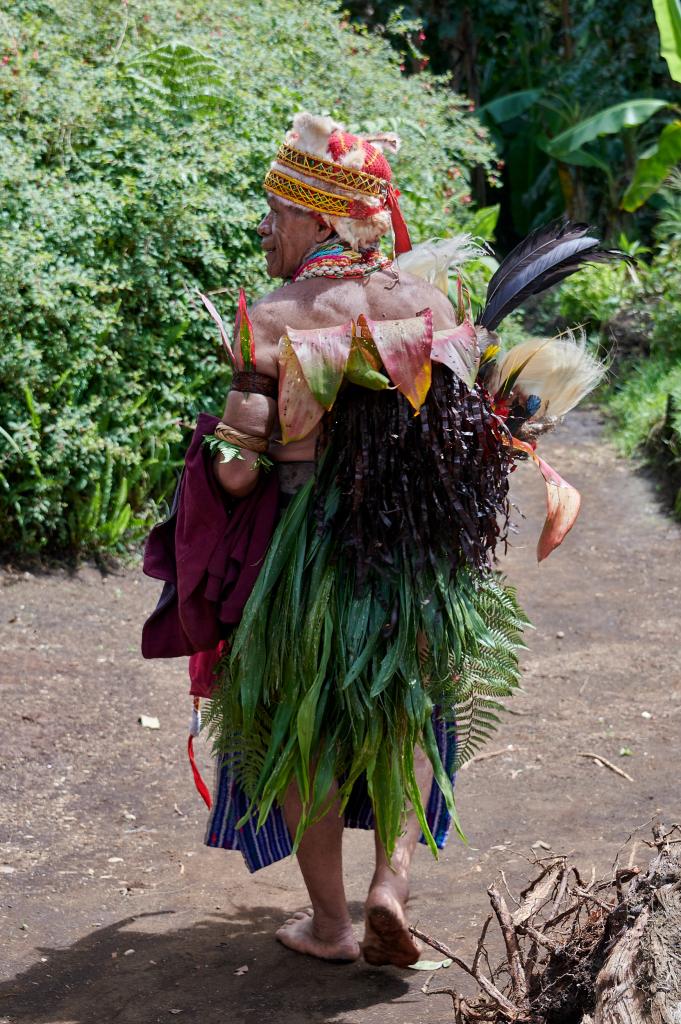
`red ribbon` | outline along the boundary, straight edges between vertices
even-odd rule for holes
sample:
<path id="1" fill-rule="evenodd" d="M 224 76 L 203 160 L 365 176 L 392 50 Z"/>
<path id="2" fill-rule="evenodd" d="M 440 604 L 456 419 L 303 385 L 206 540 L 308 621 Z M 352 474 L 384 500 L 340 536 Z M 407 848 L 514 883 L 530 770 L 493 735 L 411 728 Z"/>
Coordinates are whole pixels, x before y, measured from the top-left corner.
<path id="1" fill-rule="evenodd" d="M 388 188 L 387 202 L 391 215 L 393 233 L 395 241 L 395 251 L 397 255 L 410 251 L 412 247 L 408 229 L 399 205 L 398 199 L 400 192 L 391 185 Z"/>
<path id="2" fill-rule="evenodd" d="M 212 799 L 209 791 L 200 773 L 195 761 L 193 746 L 193 737 L 191 734 L 188 739 L 188 756 L 193 775 L 196 788 L 206 805 L 208 809 L 211 809 L 212 803 Z"/>

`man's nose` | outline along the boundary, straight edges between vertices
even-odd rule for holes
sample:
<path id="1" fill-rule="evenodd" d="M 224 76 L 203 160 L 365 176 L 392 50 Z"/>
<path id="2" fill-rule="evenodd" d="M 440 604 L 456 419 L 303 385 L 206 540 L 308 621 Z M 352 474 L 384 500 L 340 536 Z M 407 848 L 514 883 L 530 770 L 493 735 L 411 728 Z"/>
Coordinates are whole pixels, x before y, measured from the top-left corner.
<path id="1" fill-rule="evenodd" d="M 269 212 L 262 220 L 257 227 L 257 232 L 259 236 L 263 237 L 271 233 L 271 215 Z"/>

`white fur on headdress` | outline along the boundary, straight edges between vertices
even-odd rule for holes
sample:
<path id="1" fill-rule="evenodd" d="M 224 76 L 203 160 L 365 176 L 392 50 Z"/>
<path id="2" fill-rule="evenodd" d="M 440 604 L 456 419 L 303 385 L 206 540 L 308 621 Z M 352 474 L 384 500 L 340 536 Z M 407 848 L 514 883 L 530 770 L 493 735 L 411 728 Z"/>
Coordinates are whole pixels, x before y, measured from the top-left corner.
<path id="1" fill-rule="evenodd" d="M 381 203 L 379 199 L 335 187 L 330 183 L 324 182 L 325 190 L 360 200 L 364 205 L 377 207 L 377 212 L 368 218 L 358 219 L 324 216 L 323 218 L 343 240 L 347 242 L 355 249 L 366 248 L 374 244 L 391 229 L 390 211 L 379 209 Z M 336 131 L 347 131 L 344 127 L 330 117 L 302 112 L 294 116 L 292 127 L 286 134 L 285 141 L 299 150 L 327 160 L 334 159 L 328 148 L 329 137 Z M 400 145 L 399 137 L 393 133 L 379 133 L 360 137 L 385 152 L 396 153 Z M 365 152 L 361 146 L 356 146 L 340 158 L 339 162 L 344 166 L 361 170 L 365 157 Z M 318 180 L 280 164 L 276 160 L 270 165 L 273 169 L 297 178 L 307 184 L 319 187 Z M 280 201 L 288 205 L 297 206 L 292 201 L 278 197 Z"/>

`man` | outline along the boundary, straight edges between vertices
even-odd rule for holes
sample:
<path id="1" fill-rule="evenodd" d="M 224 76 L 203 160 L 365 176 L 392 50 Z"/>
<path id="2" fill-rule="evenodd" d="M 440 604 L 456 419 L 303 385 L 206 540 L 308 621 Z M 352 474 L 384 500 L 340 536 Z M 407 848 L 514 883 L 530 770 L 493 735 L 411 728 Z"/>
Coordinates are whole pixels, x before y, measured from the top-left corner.
<path id="1" fill-rule="evenodd" d="M 258 227 L 269 275 L 287 282 L 254 305 L 251 315 L 259 372 L 277 378 L 279 371 L 279 342 L 289 329 L 328 328 L 364 316 L 372 320 L 395 320 L 412 317 L 427 307 L 432 310 L 435 331 L 456 326 L 455 311 L 444 293 L 422 279 L 394 271 L 389 261 L 375 270 L 365 255 L 374 252 L 379 239 L 392 225 L 384 209 L 360 220 L 319 215 L 294 200 L 267 191 L 269 210 Z M 347 909 L 343 885 L 341 850 L 343 820 L 333 802 L 324 818 L 307 829 L 296 854 L 311 899 L 313 915 L 298 914 L 279 929 L 276 937 L 289 948 L 330 960 L 355 960 L 360 952 Z M 379 840 L 376 844 L 376 865 L 366 904 L 366 927 L 363 945 L 364 956 L 370 963 L 412 964 L 418 957 L 418 947 L 408 930 L 405 914 L 410 862 L 421 831 L 414 812 L 410 812 L 390 863 Z M 276 400 L 260 395 L 230 391 L 222 421 L 250 435 L 270 435 L 278 429 Z M 333 277 L 334 265 L 328 264 L 329 274 L 292 280 L 308 258 L 325 244 L 340 238 L 357 253 L 359 237 L 363 243 L 366 270 L 357 276 Z M 328 139 L 349 137 L 330 120 L 300 114 L 286 140 L 300 151 L 332 160 Z M 245 497 L 256 485 L 259 472 L 252 469 L 258 454 L 244 449 L 243 460 L 224 462 L 217 455 L 214 470 L 223 488 L 233 497 Z M 270 445 L 269 453 L 279 465 L 314 462 L 319 429 L 298 441 Z M 377 164 L 389 182 L 387 163 L 377 159 L 375 146 L 356 139 L 347 146 L 355 167 Z M 285 802 L 285 819 L 292 835 L 296 834 L 301 802 L 294 783 Z M 417 755 L 418 782 L 425 801 L 432 785 L 432 766 L 420 751 Z M 298 173 L 286 164 L 289 176 Z"/>
<path id="2" fill-rule="evenodd" d="M 329 118 L 300 114 L 264 180 L 269 210 L 258 228 L 269 274 L 286 282 L 247 311 L 240 305 L 235 372 L 221 423 L 203 415 L 187 456 L 175 532 L 165 523 L 145 557 L 145 570 L 167 581 L 165 596 L 144 630 L 143 651 L 150 657 L 208 652 L 224 637 L 209 714 L 220 762 L 206 841 L 209 846 L 240 850 L 252 871 L 295 852 L 313 905 L 281 926 L 276 937 L 288 948 L 327 960 L 349 962 L 360 956 L 344 895 L 341 848 L 344 826 L 376 828 L 376 864 L 366 903 L 363 955 L 372 964 L 410 965 L 420 955 L 405 918 L 410 862 L 419 839 L 435 852 L 444 845 L 452 820 L 460 833 L 452 792 L 454 772 L 493 728 L 499 701 L 518 685 L 517 652 L 526 620 L 511 590 L 490 570 L 497 540 L 504 539 L 508 512 L 508 477 L 515 455 L 532 458 L 546 479 L 549 511 L 537 550 L 540 560 L 559 544 L 576 519 L 580 496 L 534 453 L 536 437 L 596 385 L 603 369 L 575 340 L 525 341 L 505 355 L 490 332 L 522 301 L 589 262 L 623 255 L 602 250 L 586 226 L 561 222 L 536 231 L 507 257 L 489 283 L 487 302 L 475 325 L 448 301 L 439 246 L 428 246 L 431 284 L 380 253 L 379 239 L 392 229 L 398 254 L 411 248 L 383 150 L 396 150 L 395 136 L 354 137 Z M 277 488 L 264 473 L 274 460 L 283 512 L 273 532 Z M 207 423 L 206 444 L 217 453 L 207 467 L 201 445 Z"/>
<path id="3" fill-rule="evenodd" d="M 280 375 L 281 339 L 292 331 L 333 328 L 364 316 L 371 322 L 407 321 L 429 308 L 434 333 L 457 329 L 456 312 L 448 298 L 432 285 L 408 273 L 398 272 L 378 251 L 379 238 L 393 226 L 397 242 L 406 250 L 409 243 L 390 183 L 390 169 L 378 146 L 397 147 L 392 136 L 370 141 L 350 136 L 330 119 L 299 115 L 265 181 L 269 211 L 257 227 L 270 276 L 286 282 L 254 305 L 251 314 L 258 373 L 274 379 Z M 343 890 L 341 845 L 344 822 L 338 806 L 338 781 L 331 787 L 323 816 L 307 827 L 297 848 L 298 860 L 312 905 L 312 914 L 297 913 L 275 936 L 291 949 L 336 961 L 351 961 L 359 955 L 359 946 L 353 933 Z M 409 931 L 405 911 L 409 890 L 409 868 L 422 829 L 414 809 L 407 811 L 389 859 L 383 841 L 376 839 L 376 865 L 367 901 L 363 954 L 370 964 L 409 965 L 417 960 L 420 949 Z M 232 389 L 227 396 L 223 419 L 235 444 L 242 438 L 278 437 L 278 410 L 273 395 Z M 215 458 L 214 472 L 227 495 L 244 499 L 258 483 L 260 444 L 252 451 L 242 446 L 240 460 Z M 320 431 L 319 427 L 284 445 L 273 439 L 267 450 L 285 476 L 296 465 L 312 467 Z M 432 762 L 418 749 L 413 757 L 416 779 L 424 807 L 433 786 Z M 284 811 L 290 835 L 296 836 L 301 810 L 299 784 L 293 781 L 285 797 Z M 219 819 L 224 803 L 218 794 L 208 834 L 218 846 Z M 337 196 L 345 206 L 340 215 L 335 214 Z M 345 167 L 352 176 L 338 185 Z M 230 775 L 223 787 L 234 784 Z"/>

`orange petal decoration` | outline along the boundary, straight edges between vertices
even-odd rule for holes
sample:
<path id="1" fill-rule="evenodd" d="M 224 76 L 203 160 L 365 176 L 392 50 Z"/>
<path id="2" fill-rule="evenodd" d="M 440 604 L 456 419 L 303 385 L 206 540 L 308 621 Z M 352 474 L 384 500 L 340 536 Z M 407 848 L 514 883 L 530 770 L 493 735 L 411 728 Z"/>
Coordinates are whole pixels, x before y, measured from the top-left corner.
<path id="1" fill-rule="evenodd" d="M 289 338 L 285 336 L 280 340 L 279 355 L 279 381 L 278 410 L 283 443 L 300 440 L 308 435 L 320 421 L 324 413 L 324 408 L 311 393 L 301 367 L 300 363 Z"/>
<path id="2" fill-rule="evenodd" d="M 384 367 L 394 386 L 405 396 L 417 413 L 425 400 L 431 385 L 431 353 L 433 338 L 431 309 L 426 309 L 415 317 L 388 321 L 373 321 L 360 316 L 357 325 L 368 327 Z"/>
<path id="3" fill-rule="evenodd" d="M 451 370 L 470 388 L 475 382 L 480 360 L 480 352 L 474 327 L 471 321 L 466 320 L 457 327 L 440 331 L 434 333 L 433 338 L 431 359 L 446 366 Z"/>
<path id="4" fill-rule="evenodd" d="M 350 351 L 353 333 L 351 321 L 337 327 L 308 330 L 294 330 L 287 327 L 287 336 L 296 355 L 309 389 L 314 397 L 326 410 L 330 410 L 333 405 L 340 387 Z"/>
<path id="5" fill-rule="evenodd" d="M 383 390 L 389 387 L 389 379 L 380 371 L 382 364 L 377 350 L 366 325 L 357 329 L 353 324 L 353 334 L 350 351 L 344 374 L 345 378 L 352 383 L 373 390 Z"/>
<path id="6" fill-rule="evenodd" d="M 579 492 L 538 456 L 530 444 L 513 438 L 513 447 L 527 453 L 537 465 L 546 483 L 547 499 L 547 516 L 537 546 L 537 558 L 539 562 L 546 558 L 555 548 L 559 546 L 576 521 L 580 509 L 581 499 Z"/>

